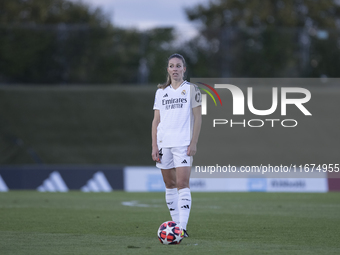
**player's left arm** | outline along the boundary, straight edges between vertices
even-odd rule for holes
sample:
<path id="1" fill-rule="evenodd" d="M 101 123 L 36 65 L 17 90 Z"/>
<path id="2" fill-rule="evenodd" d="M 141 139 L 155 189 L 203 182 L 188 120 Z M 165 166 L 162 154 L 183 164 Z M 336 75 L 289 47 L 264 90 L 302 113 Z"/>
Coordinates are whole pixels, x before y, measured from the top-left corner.
<path id="1" fill-rule="evenodd" d="M 201 106 L 198 106 L 192 109 L 193 113 L 194 121 L 192 138 L 189 146 L 187 151 L 187 155 L 190 156 L 194 156 L 196 153 L 197 149 L 197 145 L 200 132 L 201 128 L 202 119 L 201 114 Z"/>

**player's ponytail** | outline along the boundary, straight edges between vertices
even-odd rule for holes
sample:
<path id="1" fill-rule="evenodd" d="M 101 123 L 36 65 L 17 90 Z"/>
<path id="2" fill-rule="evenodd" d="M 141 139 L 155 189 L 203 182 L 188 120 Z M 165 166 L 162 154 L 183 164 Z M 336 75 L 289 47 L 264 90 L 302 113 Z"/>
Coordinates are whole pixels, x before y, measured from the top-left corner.
<path id="1" fill-rule="evenodd" d="M 184 67 L 186 67 L 186 62 L 183 56 L 177 53 L 174 54 L 173 54 L 168 58 L 167 65 L 168 65 L 170 60 L 173 58 L 177 58 L 182 60 Z M 167 72 L 167 78 L 165 83 L 161 84 L 160 83 L 157 87 L 161 89 L 165 89 L 167 87 L 171 84 L 171 78 L 169 74 Z"/>
<path id="2" fill-rule="evenodd" d="M 167 87 L 171 84 L 171 78 L 169 74 L 167 74 L 167 78 L 166 82 L 162 84 L 158 84 L 158 86 L 157 87 L 161 89 L 165 89 Z"/>

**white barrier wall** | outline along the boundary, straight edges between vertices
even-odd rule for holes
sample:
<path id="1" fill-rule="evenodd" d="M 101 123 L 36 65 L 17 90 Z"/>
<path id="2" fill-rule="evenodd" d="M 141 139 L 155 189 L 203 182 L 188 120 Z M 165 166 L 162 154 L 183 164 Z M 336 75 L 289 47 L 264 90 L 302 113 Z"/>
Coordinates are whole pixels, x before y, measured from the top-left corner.
<path id="1" fill-rule="evenodd" d="M 195 192 L 328 192 L 328 185 L 327 176 L 325 173 L 324 178 L 244 178 L 191 178 L 190 185 L 191 190 Z M 160 170 L 155 167 L 124 167 L 124 185 L 125 191 L 132 192 L 149 192 L 164 191 L 165 187 Z"/>
<path id="2" fill-rule="evenodd" d="M 0 192 L 6 192 L 10 190 L 37 190 L 43 192 L 66 192 L 70 190 L 80 190 L 84 192 L 108 192 L 116 190 L 124 190 L 128 192 L 154 192 L 159 191 L 164 192 L 165 187 L 160 170 L 155 167 L 138 167 L 92 166 L 56 166 L 40 165 L 38 166 L 8 166 L 0 168 Z M 317 176 L 313 176 L 309 173 L 305 175 L 294 176 L 289 178 L 280 178 L 275 174 L 270 176 L 249 174 L 239 175 L 243 178 L 226 178 L 225 174 L 220 175 L 202 174 L 198 175 L 192 172 L 190 183 L 191 190 L 194 192 L 304 192 L 327 192 L 332 189 L 334 192 L 339 185 L 339 179 L 327 179 L 327 173 L 318 173 Z M 334 181 L 333 188 L 329 186 L 330 180 Z"/>

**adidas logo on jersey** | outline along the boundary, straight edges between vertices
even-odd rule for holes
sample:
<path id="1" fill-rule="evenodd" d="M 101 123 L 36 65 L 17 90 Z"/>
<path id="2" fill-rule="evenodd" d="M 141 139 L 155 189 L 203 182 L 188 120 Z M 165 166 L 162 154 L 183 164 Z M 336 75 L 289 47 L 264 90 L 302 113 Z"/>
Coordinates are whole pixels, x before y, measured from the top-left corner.
<path id="1" fill-rule="evenodd" d="M 187 161 L 185 159 L 180 163 L 184 164 L 187 164 Z"/>
<path id="2" fill-rule="evenodd" d="M 0 192 L 7 192 L 9 190 L 6 184 L 2 178 L 0 174 Z"/>
<path id="3" fill-rule="evenodd" d="M 55 171 L 51 173 L 47 179 L 43 181 L 42 185 L 40 185 L 37 189 L 38 191 L 43 192 L 67 192 L 68 190 L 68 188 L 58 171 Z"/>
<path id="4" fill-rule="evenodd" d="M 167 92 L 163 97 L 164 99 L 164 97 L 168 97 L 168 96 Z"/>
<path id="5" fill-rule="evenodd" d="M 107 179 L 104 174 L 104 173 L 99 171 L 93 175 L 93 178 L 88 181 L 86 185 L 85 185 L 80 189 L 84 192 L 110 192 L 113 190 Z"/>

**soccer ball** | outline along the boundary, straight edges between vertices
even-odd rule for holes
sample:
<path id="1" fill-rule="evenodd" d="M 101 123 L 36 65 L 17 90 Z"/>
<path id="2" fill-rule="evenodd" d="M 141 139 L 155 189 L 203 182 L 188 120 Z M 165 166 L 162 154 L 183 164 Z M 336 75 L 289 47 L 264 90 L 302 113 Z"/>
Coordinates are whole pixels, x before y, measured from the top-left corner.
<path id="1" fill-rule="evenodd" d="M 182 241 L 183 237 L 183 232 L 181 227 L 173 221 L 165 221 L 167 222 L 162 223 L 159 228 L 157 232 L 158 239 L 159 239 L 161 243 L 166 245 L 171 244 L 178 244 Z"/>

